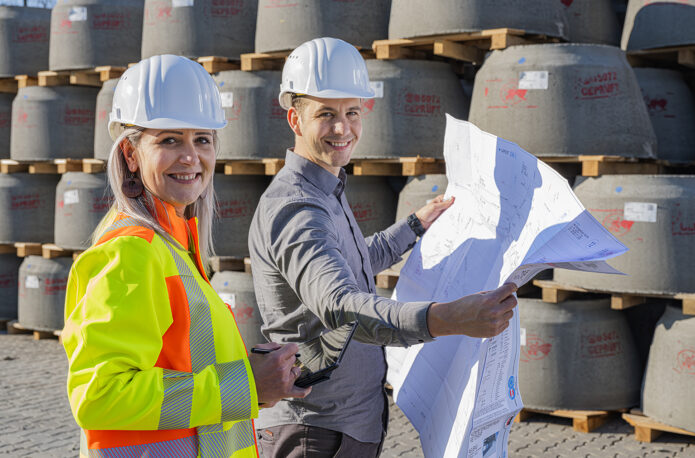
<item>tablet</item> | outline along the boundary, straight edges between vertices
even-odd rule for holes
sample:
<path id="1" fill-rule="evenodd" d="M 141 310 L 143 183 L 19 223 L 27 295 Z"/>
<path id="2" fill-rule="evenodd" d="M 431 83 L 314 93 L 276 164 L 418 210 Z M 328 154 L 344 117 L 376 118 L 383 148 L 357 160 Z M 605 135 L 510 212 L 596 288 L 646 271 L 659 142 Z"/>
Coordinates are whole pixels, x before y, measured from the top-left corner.
<path id="1" fill-rule="evenodd" d="M 351 322 L 330 331 L 323 333 L 318 337 L 303 343 L 298 343 L 300 356 L 298 359 L 298 365 L 302 371 L 295 383 L 295 385 L 302 388 L 314 385 L 321 382 L 329 380 L 332 372 L 339 367 L 347 347 L 352 338 L 357 327 L 357 322 Z"/>

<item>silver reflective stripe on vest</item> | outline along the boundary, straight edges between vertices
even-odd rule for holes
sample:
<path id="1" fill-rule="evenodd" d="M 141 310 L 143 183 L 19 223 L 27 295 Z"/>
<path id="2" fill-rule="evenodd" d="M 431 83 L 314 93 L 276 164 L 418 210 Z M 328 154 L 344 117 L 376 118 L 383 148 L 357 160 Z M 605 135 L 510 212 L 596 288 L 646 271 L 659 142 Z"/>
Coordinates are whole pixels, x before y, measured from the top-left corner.
<path id="1" fill-rule="evenodd" d="M 229 458 L 235 452 L 255 445 L 255 433 L 251 420 L 248 420 L 236 423 L 229 430 L 210 433 L 203 432 L 200 427 L 198 428 L 199 452 L 201 457 Z"/>

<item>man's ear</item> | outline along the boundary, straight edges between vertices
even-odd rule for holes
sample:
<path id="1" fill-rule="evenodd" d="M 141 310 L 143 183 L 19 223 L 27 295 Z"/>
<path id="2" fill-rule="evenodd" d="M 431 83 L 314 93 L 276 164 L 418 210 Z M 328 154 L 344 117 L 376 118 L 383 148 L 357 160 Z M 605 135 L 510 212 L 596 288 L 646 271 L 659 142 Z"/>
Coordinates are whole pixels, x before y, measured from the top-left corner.
<path id="1" fill-rule="evenodd" d="M 287 113 L 287 120 L 290 127 L 293 132 L 298 136 L 302 136 L 301 127 L 300 122 L 301 124 L 301 117 L 298 111 L 295 107 L 290 107 Z"/>
<path id="2" fill-rule="evenodd" d="M 127 138 L 122 140 L 120 147 L 129 170 L 134 173 L 138 170 L 138 163 L 137 158 L 135 154 L 135 149 L 130 141 Z"/>

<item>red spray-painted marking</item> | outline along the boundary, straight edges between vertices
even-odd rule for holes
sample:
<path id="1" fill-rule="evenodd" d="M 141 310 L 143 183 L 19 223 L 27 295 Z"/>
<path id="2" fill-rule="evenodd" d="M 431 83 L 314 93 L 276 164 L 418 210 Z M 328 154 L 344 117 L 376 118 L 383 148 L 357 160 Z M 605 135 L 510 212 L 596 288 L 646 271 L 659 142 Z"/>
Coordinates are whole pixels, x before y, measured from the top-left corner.
<path id="1" fill-rule="evenodd" d="M 438 116 L 442 114 L 441 103 L 441 99 L 439 95 L 432 94 L 411 92 L 406 89 L 402 90 L 395 110 L 399 115 L 415 117 L 425 117 Z"/>
<path id="2" fill-rule="evenodd" d="M 253 310 L 254 309 L 243 303 L 239 305 L 235 305 L 234 312 L 234 316 L 236 321 L 241 324 L 246 324 L 249 320 L 253 318 Z"/>
<path id="3" fill-rule="evenodd" d="M 270 118 L 273 119 L 285 119 L 286 117 L 286 111 L 281 107 L 277 98 L 273 97 L 271 100 L 271 107 Z"/>
<path id="4" fill-rule="evenodd" d="M 561 0 L 561 3 L 567 7 L 569 8 L 572 4 L 574 0 Z"/>
<path id="5" fill-rule="evenodd" d="M 537 335 L 533 334 L 528 334 L 527 337 L 526 345 L 521 347 L 520 362 L 529 362 L 533 360 L 541 360 L 548 356 L 548 355 L 552 349 L 552 343 L 546 342 Z"/>
<path id="6" fill-rule="evenodd" d="M 42 25 L 35 25 L 28 24 L 24 25 L 20 25 L 16 28 L 14 36 L 12 40 L 15 43 L 24 43 L 45 42 L 49 42 L 49 28 Z"/>
<path id="7" fill-rule="evenodd" d="M 24 210 L 37 209 L 41 207 L 42 201 L 38 193 L 29 194 L 15 195 L 11 196 L 11 204 L 10 206 L 11 210 Z"/>
<path id="8" fill-rule="evenodd" d="M 675 364 L 673 369 L 677 372 L 688 375 L 695 375 L 695 351 L 691 349 L 685 349 L 680 351 L 677 355 Z"/>
<path id="9" fill-rule="evenodd" d="M 218 214 L 220 218 L 230 218 L 249 217 L 253 214 L 255 207 L 249 199 L 234 199 L 230 200 L 222 200 L 218 202 Z"/>
<path id="10" fill-rule="evenodd" d="M 359 202 L 350 205 L 352 211 L 356 221 L 361 222 L 376 220 L 378 215 L 377 216 L 376 208 L 375 204 L 368 202 Z"/>
<path id="11" fill-rule="evenodd" d="M 618 237 L 623 236 L 629 233 L 634 224 L 634 221 L 625 220 L 623 216 L 623 209 L 590 209 L 591 212 L 607 213 L 601 221 L 603 226 Z"/>
<path id="12" fill-rule="evenodd" d="M 364 110 L 362 114 L 364 116 L 368 115 L 373 112 L 373 111 L 375 104 L 376 99 L 366 99 L 363 105 L 364 109 Z"/>
<path id="13" fill-rule="evenodd" d="M 212 0 L 211 9 L 211 13 L 212 17 L 230 17 L 235 16 L 242 12 L 244 7 L 244 0 Z"/>
<path id="14" fill-rule="evenodd" d="M 673 213 L 671 225 L 672 225 L 672 235 L 677 236 L 684 236 L 695 235 L 695 219 L 692 214 L 684 216 L 682 211 L 680 207 L 680 203 L 676 203 Z"/>
<path id="15" fill-rule="evenodd" d="M 609 71 L 611 72 L 604 72 L 587 77 L 579 77 L 575 86 L 577 93 L 574 99 L 593 99 L 615 97 L 620 93 L 619 89 L 620 87 L 618 79 L 617 72 Z"/>
<path id="16" fill-rule="evenodd" d="M 585 359 L 590 359 L 615 356 L 623 353 L 622 345 L 620 336 L 617 331 L 611 331 L 607 332 L 582 334 L 581 339 L 581 357 Z"/>

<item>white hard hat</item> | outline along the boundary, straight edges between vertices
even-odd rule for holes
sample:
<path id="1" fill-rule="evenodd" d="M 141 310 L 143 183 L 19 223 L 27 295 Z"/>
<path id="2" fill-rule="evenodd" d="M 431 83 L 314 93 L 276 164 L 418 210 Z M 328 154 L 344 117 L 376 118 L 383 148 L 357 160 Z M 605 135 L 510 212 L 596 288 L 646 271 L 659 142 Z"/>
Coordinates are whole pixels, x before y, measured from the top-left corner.
<path id="1" fill-rule="evenodd" d="M 322 98 L 373 98 L 375 94 L 370 85 L 368 74 L 364 60 L 356 48 L 343 40 L 327 37 L 314 39 L 304 43 L 298 47 L 289 55 L 283 68 L 282 78 L 279 97 L 279 103 L 286 110 L 291 107 L 291 94 L 309 95 Z"/>
<path id="2" fill-rule="evenodd" d="M 218 88 L 213 79 L 200 64 L 184 57 L 172 55 L 158 55 L 143 60 L 127 70 L 121 77 L 115 89 L 109 123 L 109 134 L 115 141 L 127 125 L 158 129 L 167 128 L 179 128 L 220 129 L 226 126 L 226 119 Z"/>

